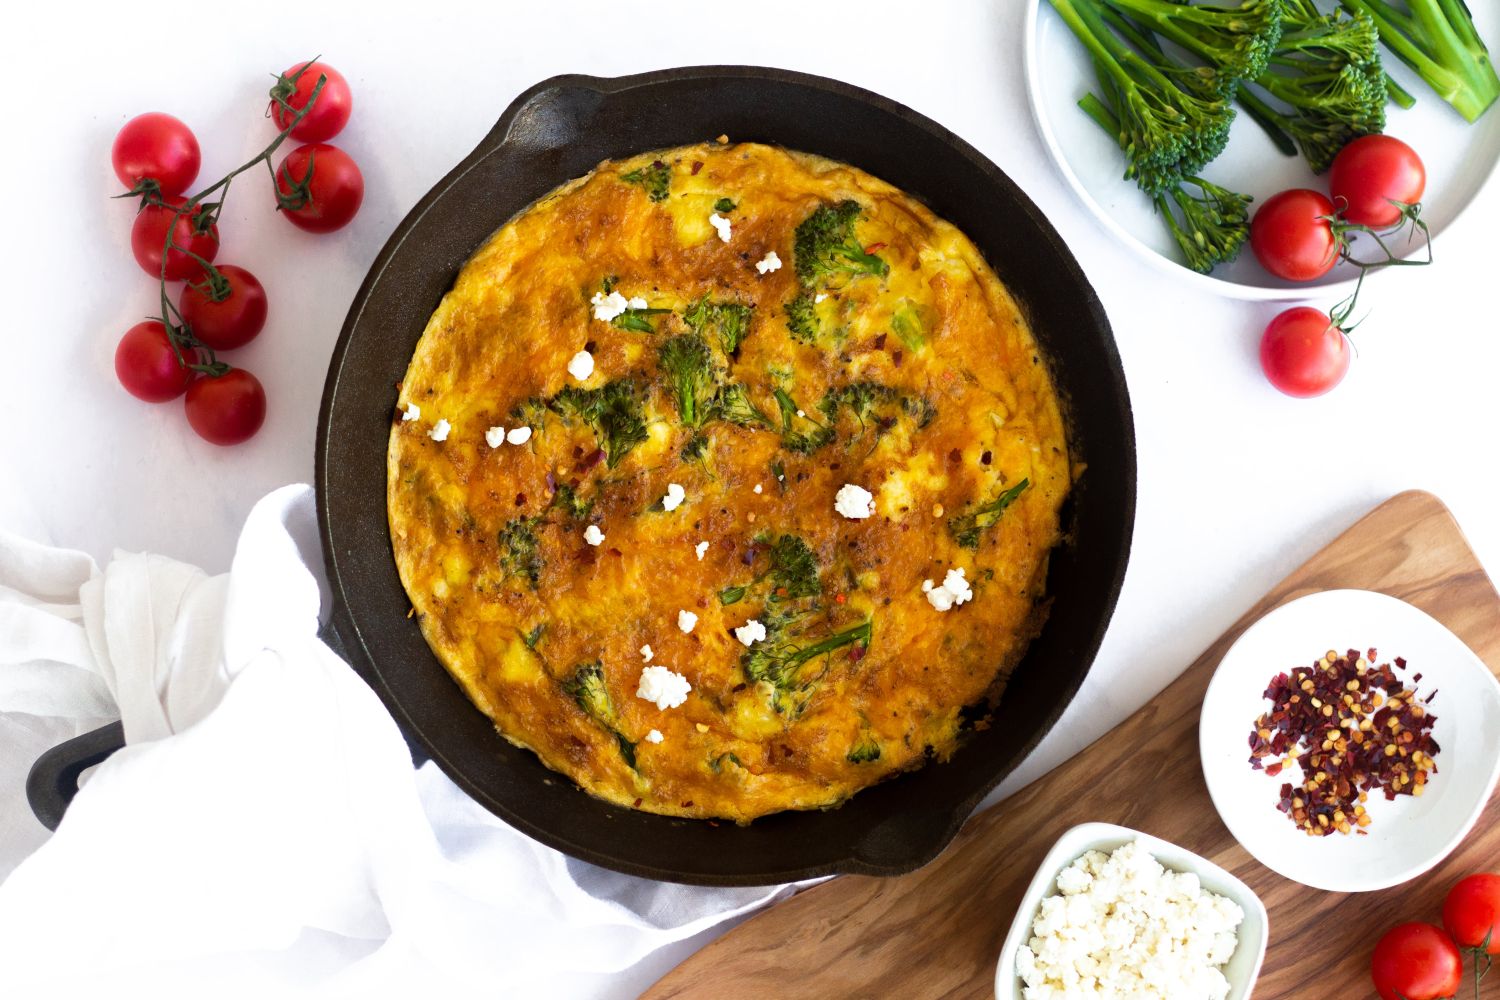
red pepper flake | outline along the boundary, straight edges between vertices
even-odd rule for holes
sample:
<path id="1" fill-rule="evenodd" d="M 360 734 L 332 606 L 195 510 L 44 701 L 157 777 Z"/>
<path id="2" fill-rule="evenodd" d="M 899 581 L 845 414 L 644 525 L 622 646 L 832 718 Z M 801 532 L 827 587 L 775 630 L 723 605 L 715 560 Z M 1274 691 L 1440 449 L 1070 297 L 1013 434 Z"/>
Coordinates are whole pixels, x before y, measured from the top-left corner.
<path id="1" fill-rule="evenodd" d="M 866 651 L 866 646 L 857 643 L 851 646 L 848 657 L 851 662 L 857 662 L 862 659 Z"/>
<path id="2" fill-rule="evenodd" d="M 696 176 L 702 169 L 704 165 L 702 161 L 693 161 L 691 167 L 691 175 Z"/>
<path id="3" fill-rule="evenodd" d="M 880 333 L 874 338 L 873 345 L 875 349 L 883 351 L 887 337 L 887 333 Z"/>
<path id="4" fill-rule="evenodd" d="M 779 597 L 784 598 L 788 596 L 788 589 L 784 586 L 779 586 L 775 588 L 774 593 Z"/>
<path id="5" fill-rule="evenodd" d="M 842 605 L 846 603 L 847 599 L 846 593 L 839 592 L 834 599 L 836 604 Z"/>
<path id="6" fill-rule="evenodd" d="M 900 367 L 903 359 L 903 353 L 900 349 L 894 351 L 892 357 L 892 362 L 895 367 Z"/>
<path id="7" fill-rule="evenodd" d="M 886 248 L 888 244 L 884 242 L 877 242 L 869 245 L 864 248 L 864 253 L 868 254 L 872 254 L 882 249 Z"/>
<path id="8" fill-rule="evenodd" d="M 608 551 L 612 556 L 617 557 L 622 557 L 623 554 L 622 551 L 615 547 L 611 547 Z"/>
<path id="9" fill-rule="evenodd" d="M 603 449 L 596 449 L 596 450 L 576 463 L 575 467 L 575 471 L 582 472 L 590 470 L 604 460 L 606 455 Z"/>
<path id="10" fill-rule="evenodd" d="M 948 461 L 955 464 L 961 462 L 962 456 L 961 449 L 955 448 L 948 453 Z"/>
<path id="11" fill-rule="evenodd" d="M 528 497 L 523 493 L 517 493 L 515 499 L 515 504 L 517 507 L 524 506 Z"/>
<path id="12" fill-rule="evenodd" d="M 989 449 L 982 452 L 980 458 L 981 465 L 989 466 L 992 462 L 992 453 Z"/>

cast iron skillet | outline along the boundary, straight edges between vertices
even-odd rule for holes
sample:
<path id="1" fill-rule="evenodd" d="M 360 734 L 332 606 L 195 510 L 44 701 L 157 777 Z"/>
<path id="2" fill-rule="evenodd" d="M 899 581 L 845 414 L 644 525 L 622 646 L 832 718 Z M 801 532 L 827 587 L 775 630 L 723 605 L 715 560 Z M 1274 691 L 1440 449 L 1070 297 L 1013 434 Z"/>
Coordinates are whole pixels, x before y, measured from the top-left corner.
<path id="1" fill-rule="evenodd" d="M 515 100 L 480 144 L 410 212 L 377 258 L 351 307 L 330 364 L 317 433 L 317 489 L 322 537 L 334 608 L 328 638 L 372 684 L 405 730 L 457 784 L 505 821 L 549 846 L 595 864 L 650 878 L 713 885 L 767 884 L 834 873 L 895 875 L 919 868 L 945 848 L 978 801 L 1020 762 L 1055 722 L 1084 679 L 1111 615 L 1127 563 L 1135 501 L 1134 429 L 1121 365 L 1103 309 L 1074 259 L 1036 207 L 991 161 L 933 121 L 875 94 L 817 76 L 753 67 L 705 67 L 662 71 L 615 79 L 563 75 L 536 85 Z M 712 139 L 721 134 L 815 153 L 854 164 L 916 196 L 971 236 L 1026 312 L 1063 395 L 1076 457 L 1088 466 L 1064 512 L 1070 540 L 1054 555 L 1049 573 L 1050 617 L 1015 674 L 991 723 L 951 759 L 868 789 L 833 811 L 774 814 L 745 827 L 648 815 L 597 801 L 501 738 L 438 663 L 419 632 L 394 565 L 386 513 L 386 452 L 396 391 L 424 325 L 464 262 L 501 224 L 542 195 L 609 158 Z M 32 777 L 39 790 L 54 790 L 75 754 Z M 100 751 L 86 736 L 80 753 Z"/>

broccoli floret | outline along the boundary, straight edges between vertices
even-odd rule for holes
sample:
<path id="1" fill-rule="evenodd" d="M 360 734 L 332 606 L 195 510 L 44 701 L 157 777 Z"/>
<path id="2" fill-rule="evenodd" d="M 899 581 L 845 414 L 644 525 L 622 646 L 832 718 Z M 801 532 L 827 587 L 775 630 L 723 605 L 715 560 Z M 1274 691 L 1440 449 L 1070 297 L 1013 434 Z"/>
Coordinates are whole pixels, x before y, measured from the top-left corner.
<path id="1" fill-rule="evenodd" d="M 721 197 L 714 203 L 714 211 L 721 213 L 727 213 L 733 211 L 737 204 L 731 199 L 727 197 Z"/>
<path id="2" fill-rule="evenodd" d="M 905 421 L 912 430 L 921 430 L 936 416 L 936 409 L 928 399 L 920 395 L 902 393 L 889 386 L 867 381 L 861 381 L 828 390 L 818 405 L 831 423 L 836 424 L 842 412 L 847 412 L 858 426 L 860 436 L 872 429 L 878 436 Z"/>
<path id="3" fill-rule="evenodd" d="M 641 186 L 647 193 L 652 202 L 661 202 L 668 198 L 672 171 L 670 166 L 657 159 L 647 166 L 620 175 L 620 179 L 627 183 Z"/>
<path id="4" fill-rule="evenodd" d="M 619 721 L 606 685 L 601 661 L 595 661 L 578 665 L 569 679 L 561 683 L 562 690 L 571 697 L 586 714 L 614 736 L 625 763 L 632 769 L 636 769 L 635 743 L 625 738 L 619 730 Z"/>
<path id="5" fill-rule="evenodd" d="M 585 520 L 589 515 L 594 504 L 594 498 L 585 501 L 580 497 L 574 487 L 569 484 L 564 483 L 558 485 L 549 505 L 549 509 L 556 509 L 562 512 L 574 520 Z"/>
<path id="6" fill-rule="evenodd" d="M 707 435 L 700 433 L 695 433 L 689 438 L 680 451 L 680 456 L 684 462 L 703 461 L 707 456 L 712 444 L 712 439 Z"/>
<path id="7" fill-rule="evenodd" d="M 1348 11 L 1371 17 L 1386 48 L 1413 69 L 1433 90 L 1472 124 L 1500 97 L 1500 77 L 1464 3 L 1460 0 L 1406 0 L 1403 10 L 1391 0 L 1340 0 Z"/>
<path id="8" fill-rule="evenodd" d="M 1282 33 L 1282 0 L 1245 0 L 1239 6 L 1227 7 L 1183 3 L 1178 0 L 1105 0 L 1109 5 L 1179 45 L 1220 69 L 1226 77 L 1237 79 L 1253 78 L 1264 72 Z"/>
<path id="9" fill-rule="evenodd" d="M 740 382 L 727 382 L 719 387 L 712 404 L 713 416 L 737 426 L 750 428 L 763 427 L 768 428 L 772 426 L 772 420 L 756 407 L 750 399 L 746 387 Z"/>
<path id="10" fill-rule="evenodd" d="M 1153 50 L 1149 56 L 1125 43 L 1107 21 L 1104 0 L 1049 0 L 1071 30 L 1088 49 L 1121 124 L 1116 138 L 1127 159 L 1126 174 L 1152 196 L 1164 193 L 1184 175 L 1195 174 L 1222 151 L 1227 141 L 1235 111 L 1217 89 L 1194 84 L 1195 76 L 1162 71 L 1160 55 Z M 1190 21 L 1190 12 L 1212 10 L 1183 4 L 1160 3 Z M 1144 6 L 1161 0 L 1131 0 Z"/>
<path id="11" fill-rule="evenodd" d="M 846 756 L 847 760 L 851 763 L 861 763 L 874 761 L 879 759 L 881 755 L 881 748 L 879 744 L 869 732 L 863 732 L 857 742 L 852 745 Z"/>
<path id="12" fill-rule="evenodd" d="M 799 224 L 794 233 L 794 255 L 796 272 L 802 284 L 809 287 L 837 276 L 859 277 L 863 275 L 886 276 L 890 268 L 883 259 L 864 250 L 854 233 L 854 225 L 863 212 L 855 200 L 846 200 L 833 205 L 821 205 Z"/>
<path id="13" fill-rule="evenodd" d="M 821 326 L 817 313 L 812 293 L 804 289 L 785 303 L 783 307 L 787 318 L 787 326 L 794 340 L 811 345 L 817 341 Z"/>
<path id="14" fill-rule="evenodd" d="M 772 704 L 777 712 L 794 716 L 805 706 L 807 693 L 827 669 L 827 664 L 814 675 L 804 669 L 810 662 L 847 646 L 868 649 L 872 636 L 873 624 L 870 620 L 804 645 L 790 634 L 792 625 L 803 616 L 800 612 L 766 614 L 764 622 L 768 636 L 741 655 L 741 666 L 751 683 L 768 683 L 773 690 Z"/>
<path id="15" fill-rule="evenodd" d="M 509 520 L 499 534 L 498 540 L 501 565 L 507 574 L 524 578 L 535 591 L 544 563 L 539 550 L 539 543 L 536 531 L 538 519 L 533 517 L 522 517 Z"/>
<path id="16" fill-rule="evenodd" d="M 534 433 L 541 433 L 545 426 L 547 416 L 549 412 L 549 401 L 541 396 L 533 396 L 522 401 L 513 407 L 510 412 L 510 417 L 520 426 L 530 427 Z"/>
<path id="17" fill-rule="evenodd" d="M 788 533 L 780 536 L 771 546 L 769 576 L 773 586 L 773 598 L 789 600 L 818 595 L 821 591 L 816 559 L 810 548 L 801 538 Z"/>
<path id="18" fill-rule="evenodd" d="M 753 310 L 751 306 L 732 302 L 713 302 L 705 295 L 692 303 L 683 313 L 684 322 L 692 331 L 705 337 L 715 334 L 725 356 L 734 355 L 748 331 Z"/>
<path id="19" fill-rule="evenodd" d="M 712 352 L 703 337 L 695 333 L 673 336 L 662 344 L 658 353 L 658 366 L 666 378 L 666 383 L 677 404 L 679 416 L 685 427 L 698 427 L 709 416 L 718 373 Z"/>
<path id="20" fill-rule="evenodd" d="M 629 379 L 618 379 L 596 389 L 588 390 L 569 385 L 549 399 L 549 408 L 569 424 L 583 422 L 594 431 L 599 448 L 604 450 L 608 467 L 613 468 L 632 449 L 646 439 L 643 401 L 636 383 Z"/>
<path id="21" fill-rule="evenodd" d="M 808 417 L 786 390 L 778 387 L 774 394 L 780 410 L 782 419 L 782 446 L 789 451 L 799 454 L 809 454 L 831 443 L 834 438 L 833 428 L 820 424 Z"/>
<path id="22" fill-rule="evenodd" d="M 997 522 L 1003 513 L 1030 485 L 1029 480 L 1024 478 L 1003 492 L 995 499 L 966 514 L 952 518 L 948 523 L 950 534 L 961 547 L 977 550 L 983 532 Z"/>

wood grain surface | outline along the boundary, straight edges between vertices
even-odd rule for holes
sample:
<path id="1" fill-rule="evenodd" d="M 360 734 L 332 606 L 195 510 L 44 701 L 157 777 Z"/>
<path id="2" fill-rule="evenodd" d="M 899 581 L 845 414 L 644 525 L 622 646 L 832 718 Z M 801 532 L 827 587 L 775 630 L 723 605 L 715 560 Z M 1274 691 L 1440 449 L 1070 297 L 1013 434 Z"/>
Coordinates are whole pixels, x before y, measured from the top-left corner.
<path id="1" fill-rule="evenodd" d="M 1284 879 L 1255 862 L 1232 838 L 1212 806 L 1199 765 L 1197 731 L 1200 701 L 1217 663 L 1242 630 L 1279 603 L 1332 587 L 1376 590 L 1407 600 L 1447 625 L 1492 668 L 1500 661 L 1500 598 L 1446 507 L 1431 494 L 1407 491 L 1382 504 L 1275 587 L 1165 690 L 1100 740 L 1017 794 L 971 819 L 946 853 L 916 873 L 896 878 L 842 877 L 805 891 L 742 924 L 688 959 L 648 990 L 644 997 L 834 997 L 973 998 L 993 996 L 994 963 L 1028 882 L 1057 835 L 1081 821 L 1109 821 L 1137 828 L 1195 851 L 1238 875 L 1258 893 L 1270 912 L 1271 932 L 1267 958 L 1254 994 L 1258 1000 L 1320 996 L 1373 997 L 1366 966 L 1375 935 L 1402 919 L 1438 920 L 1443 893 L 1462 874 L 1495 868 L 1500 856 L 1500 795 L 1493 798 L 1477 826 L 1460 848 L 1438 867 L 1401 887 L 1365 894 L 1328 894 Z"/>

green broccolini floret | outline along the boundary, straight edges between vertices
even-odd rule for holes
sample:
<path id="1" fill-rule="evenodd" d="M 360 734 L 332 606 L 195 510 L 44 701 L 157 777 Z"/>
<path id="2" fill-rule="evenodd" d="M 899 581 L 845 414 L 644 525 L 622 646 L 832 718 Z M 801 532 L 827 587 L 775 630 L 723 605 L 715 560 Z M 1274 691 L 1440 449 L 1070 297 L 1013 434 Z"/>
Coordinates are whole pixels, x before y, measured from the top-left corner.
<path id="1" fill-rule="evenodd" d="M 619 720 L 607 688 L 601 661 L 595 661 L 578 665 L 569 678 L 561 683 L 562 690 L 571 697 L 588 716 L 611 733 L 615 738 L 625 763 L 632 769 L 636 768 L 635 744 L 624 737 L 619 730 Z"/>
<path id="2" fill-rule="evenodd" d="M 578 495 L 578 491 L 571 485 L 566 483 L 562 483 L 557 486 L 552 499 L 549 504 L 549 509 L 556 509 L 575 520 L 585 520 L 591 511 L 594 503 L 594 498 L 585 501 Z"/>
<path id="3" fill-rule="evenodd" d="M 831 443 L 834 438 L 834 429 L 821 424 L 807 416 L 785 389 L 779 387 L 773 392 L 782 416 L 782 446 L 789 451 L 799 454 L 809 454 Z"/>
<path id="4" fill-rule="evenodd" d="M 849 763 L 861 763 L 874 761 L 879 759 L 881 755 L 881 748 L 879 744 L 870 733 L 864 731 L 856 743 L 852 745 L 846 756 Z"/>
<path id="5" fill-rule="evenodd" d="M 647 166 L 619 175 L 622 181 L 643 187 L 652 202 L 661 202 L 668 198 L 672 171 L 670 166 L 658 159 Z"/>
<path id="6" fill-rule="evenodd" d="M 696 428 L 710 415 L 711 402 L 715 392 L 718 373 L 713 353 L 702 336 L 695 332 L 675 336 L 662 343 L 658 353 L 658 366 L 666 378 L 666 384 L 676 402 L 680 419 L 684 426 Z"/>
<path id="7" fill-rule="evenodd" d="M 632 379 L 618 379 L 595 389 L 584 389 L 574 386 L 567 386 L 548 401 L 549 408 L 567 423 L 582 422 L 594 431 L 599 448 L 604 451 L 608 467 L 614 467 L 632 449 L 646 439 L 644 404 L 638 385 Z"/>
<path id="8" fill-rule="evenodd" d="M 498 542 L 501 566 L 508 575 L 518 576 L 526 580 L 533 590 L 537 587 L 544 563 L 539 550 L 539 543 L 536 532 L 539 519 L 532 517 L 521 517 L 509 520 L 499 533 Z"/>
<path id="9" fill-rule="evenodd" d="M 805 707 L 807 694 L 827 669 L 827 662 L 815 674 L 806 669 L 812 661 L 846 647 L 856 647 L 862 651 L 868 649 L 872 638 L 873 622 L 868 620 L 839 632 L 802 644 L 800 636 L 791 636 L 791 626 L 805 615 L 800 612 L 771 612 L 763 622 L 767 630 L 767 638 L 756 643 L 741 656 L 741 666 L 751 683 L 767 683 L 772 689 L 772 704 L 777 712 L 795 716 Z"/>
<path id="10" fill-rule="evenodd" d="M 680 456 L 684 462 L 704 461 L 707 456 L 712 445 L 712 438 L 702 433 L 694 433 L 684 445 L 680 451 Z"/>
<path id="11" fill-rule="evenodd" d="M 1345 10 L 1371 18 L 1385 47 L 1408 65 L 1440 96 L 1472 124 L 1500 97 L 1500 80 L 1486 46 L 1478 34 L 1464 0 L 1405 0 L 1404 4 L 1391 0 L 1341 0 Z"/>
<path id="12" fill-rule="evenodd" d="M 549 402 L 546 398 L 539 396 L 533 396 L 521 401 L 511 409 L 510 416 L 518 425 L 530 427 L 534 433 L 539 433 L 544 429 L 547 415 L 550 411 Z"/>
<path id="13" fill-rule="evenodd" d="M 770 566 L 768 574 L 773 586 L 773 599 L 789 600 L 815 596 L 821 592 L 816 559 L 810 547 L 798 536 L 786 533 L 775 540 L 770 549 Z"/>
<path id="14" fill-rule="evenodd" d="M 982 505 L 970 512 L 950 519 L 948 523 L 950 533 L 959 546 L 970 549 L 976 549 L 984 532 L 998 521 L 1003 513 L 1030 485 L 1029 479 L 1022 479 L 990 502 Z"/>
<path id="15" fill-rule="evenodd" d="M 861 205 L 851 199 L 832 205 L 821 205 L 799 224 L 794 235 L 795 270 L 802 285 L 809 287 L 837 276 L 857 277 L 864 275 L 885 276 L 890 269 L 883 259 L 864 250 L 854 233 L 854 224 L 862 215 Z"/>
<path id="16" fill-rule="evenodd" d="M 761 427 L 769 428 L 773 425 L 771 419 L 753 404 L 744 385 L 738 382 L 727 382 L 720 386 L 713 400 L 712 409 L 714 417 L 735 425 L 748 428 Z"/>
<path id="17" fill-rule="evenodd" d="M 783 307 L 787 318 L 787 326 L 794 340 L 811 345 L 818 339 L 821 324 L 818 317 L 813 295 L 809 290 L 804 289 L 785 303 Z"/>
<path id="18" fill-rule="evenodd" d="M 1282 0 L 1246 0 L 1235 7 L 1185 3 L 1178 0 L 1104 0 L 1113 8 L 1169 39 L 1221 70 L 1230 79 L 1254 78 L 1265 71 L 1282 32 Z"/>
<path id="19" fill-rule="evenodd" d="M 692 331 L 703 336 L 715 335 L 725 356 L 734 355 L 748 331 L 753 310 L 751 306 L 733 302 L 712 302 L 706 295 L 691 303 L 683 313 L 683 320 Z"/>
<path id="20" fill-rule="evenodd" d="M 836 424 L 842 412 L 847 412 L 858 425 L 861 434 L 873 429 L 878 436 L 904 421 L 908 422 L 912 430 L 922 430 L 936 415 L 936 409 L 926 397 L 913 393 L 903 393 L 889 386 L 868 381 L 860 381 L 827 390 L 818 407 L 831 423 Z"/>

